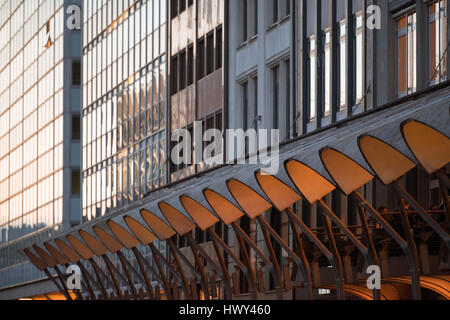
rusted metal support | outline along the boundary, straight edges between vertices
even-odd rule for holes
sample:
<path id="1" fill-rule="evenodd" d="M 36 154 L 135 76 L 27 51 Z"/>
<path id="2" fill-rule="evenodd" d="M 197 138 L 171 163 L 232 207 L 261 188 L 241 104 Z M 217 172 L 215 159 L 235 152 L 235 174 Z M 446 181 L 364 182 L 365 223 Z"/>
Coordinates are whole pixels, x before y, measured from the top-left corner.
<path id="1" fill-rule="evenodd" d="M 189 260 L 178 248 L 173 242 L 172 239 L 168 239 L 166 240 L 169 245 L 171 249 L 172 253 L 176 253 L 177 256 L 182 259 L 195 276 L 199 278 L 200 284 L 203 290 L 206 291 L 208 290 L 208 284 L 203 282 L 204 281 L 199 271 L 192 264 Z M 192 291 L 192 283 L 189 285 L 191 297 L 193 300 L 197 300 L 199 298 L 196 298 L 196 293 Z"/>
<path id="2" fill-rule="evenodd" d="M 112 263 L 106 255 L 102 255 L 102 259 L 103 259 L 105 263 L 112 280 L 112 284 L 115 289 L 116 292 L 119 299 L 121 300 L 123 299 L 123 295 L 121 291 L 120 286 L 117 280 L 114 275 L 114 267 Z"/>
<path id="3" fill-rule="evenodd" d="M 183 289 L 183 292 L 184 290 L 186 296 L 188 296 L 188 289 L 184 287 L 184 282 L 182 276 L 180 275 L 185 273 L 181 272 L 181 274 L 179 271 L 175 269 L 159 250 L 155 247 L 153 248 L 155 249 L 154 251 L 158 256 L 161 262 L 163 262 L 170 270 L 174 276 L 176 278 L 181 281 Z M 150 245 L 154 246 L 153 244 Z"/>
<path id="4" fill-rule="evenodd" d="M 92 300 L 96 300 L 96 296 L 92 287 L 91 282 L 98 286 L 98 285 L 96 282 L 89 273 L 81 262 L 80 261 L 76 263 L 80 269 L 83 276 L 84 281 L 85 280 L 88 291 L 89 294 Z"/>
<path id="5" fill-rule="evenodd" d="M 368 225 L 366 216 L 363 208 L 358 204 L 358 212 L 361 218 L 363 225 L 363 230 L 366 234 L 366 238 L 369 244 L 373 246 L 369 251 L 369 248 L 363 244 L 332 210 L 325 204 L 323 200 L 320 200 L 318 203 L 322 213 L 328 216 L 339 228 L 349 239 L 358 250 L 363 256 L 365 260 L 368 265 L 377 265 L 376 251 L 370 238 L 370 233 L 368 229 Z M 375 290 L 373 293 L 375 301 L 380 299 L 380 294 L 379 290 Z"/>
<path id="6" fill-rule="evenodd" d="M 192 242 L 196 248 L 199 254 L 199 256 L 201 256 L 208 262 L 212 269 L 218 273 L 221 277 L 224 284 L 225 291 L 225 295 L 230 295 L 232 294 L 231 287 L 232 286 L 228 287 L 228 283 L 226 278 L 224 274 L 221 272 L 221 268 L 216 264 L 202 247 L 195 241 L 191 235 L 190 233 L 187 238 L 191 237 Z M 209 291 L 209 287 L 208 285 L 208 289 Z"/>
<path id="7" fill-rule="evenodd" d="M 436 176 L 438 177 L 441 191 L 444 202 L 446 213 L 446 232 L 450 234 L 450 198 L 448 192 L 448 188 L 450 188 L 450 184 L 449 180 L 445 171 L 445 169 L 441 169 L 436 172 Z"/>
<path id="8" fill-rule="evenodd" d="M 283 297 L 282 287 L 281 272 L 278 267 L 278 272 L 276 271 L 275 262 L 278 266 L 277 258 L 274 262 L 273 259 L 269 259 L 246 233 L 242 229 L 237 223 L 238 222 L 234 222 L 231 224 L 236 234 L 240 236 L 243 242 L 245 241 L 255 252 L 259 257 L 263 259 L 263 260 L 269 268 L 270 271 L 276 283 L 277 296 L 280 301 Z M 241 243 L 241 249 L 244 253 L 245 248 L 245 244 Z M 250 261 L 249 256 L 247 261 Z M 270 236 L 269 239 L 270 241 Z"/>
<path id="9" fill-rule="evenodd" d="M 293 211 L 290 207 L 285 211 L 297 226 L 298 225 L 307 238 L 323 253 L 332 266 L 332 270 L 336 284 L 336 290 L 338 299 L 342 300 L 345 299 L 344 288 L 344 280 L 342 264 L 341 260 L 339 255 L 336 255 L 329 251 L 326 247 L 308 227 L 304 223 Z M 325 215 L 321 215 L 325 217 Z"/>
<path id="10" fill-rule="evenodd" d="M 233 229 L 235 233 L 236 238 L 238 241 L 240 252 L 242 255 L 245 261 L 247 268 L 247 269 L 251 276 L 251 281 L 249 282 L 250 286 L 255 286 L 251 289 L 257 291 L 256 286 L 256 274 L 254 266 L 251 258 L 250 257 L 249 251 L 241 234 L 240 234 L 234 229 Z M 261 284 L 258 285 L 258 290 L 262 293 L 264 290 L 260 288 Z M 271 263 L 270 266 L 269 270 L 273 271 Z M 235 282 L 234 278 L 232 282 Z"/>
<path id="11" fill-rule="evenodd" d="M 398 196 L 400 197 L 410 204 L 411 206 L 432 229 L 438 234 L 449 250 L 450 250 L 450 234 L 443 229 L 426 211 L 404 188 L 399 180 L 396 180 L 393 184 L 395 190 Z"/>
<path id="12" fill-rule="evenodd" d="M 304 266 L 304 260 L 299 257 L 289 246 L 281 237 L 270 225 L 262 216 L 259 216 L 258 219 L 259 223 L 265 227 L 267 231 L 271 234 L 274 239 L 286 252 L 291 258 L 293 261 L 305 276 L 304 277 L 305 279 L 307 271 L 307 270 Z M 312 299 L 312 292 L 307 291 L 308 295 L 308 299 Z M 311 295 L 308 294 L 311 293 Z"/>
<path id="13" fill-rule="evenodd" d="M 331 249 L 332 255 L 333 253 L 335 263 L 340 266 L 340 272 L 342 273 L 342 261 L 341 257 L 338 250 L 332 229 L 329 217 L 325 215 L 322 215 L 323 222 L 325 226 L 327 234 L 329 245 Z M 345 295 L 344 291 L 343 286 L 343 282 L 340 282 L 337 286 L 337 296 L 339 300 L 341 300 L 345 299 Z M 341 279 L 343 279 L 343 274 L 342 274 L 341 275 Z"/>
<path id="14" fill-rule="evenodd" d="M 344 233 L 360 252 L 364 257 L 366 261 L 369 265 L 374 263 L 371 258 L 369 254 L 368 249 L 351 231 L 336 215 L 324 202 L 323 200 L 318 201 L 318 205 L 322 213 L 334 222 L 343 233 Z"/>
<path id="15" fill-rule="evenodd" d="M 134 299 L 138 300 L 139 298 L 138 292 L 137 291 L 132 280 L 131 274 L 129 272 L 127 263 L 128 263 L 122 252 L 118 251 L 117 254 L 122 265 L 128 283 L 132 294 L 134 298 Z"/>
<path id="16" fill-rule="evenodd" d="M 157 280 L 158 282 L 162 283 L 162 279 L 158 272 L 153 268 L 147 260 L 142 255 L 138 250 L 136 250 L 135 255 L 139 256 L 139 259 L 146 265 L 149 270 Z"/>
<path id="17" fill-rule="evenodd" d="M 105 275 L 102 272 L 98 265 L 93 258 L 92 258 L 88 260 L 92 266 L 97 279 L 97 283 L 99 286 L 102 293 L 106 300 L 107 294 L 107 292 L 104 286 L 103 281 L 101 277 L 101 273 L 109 283 L 112 284 L 110 279 Z"/>
<path id="18" fill-rule="evenodd" d="M 66 297 L 66 299 L 71 300 L 71 298 L 67 297 L 67 293 L 64 290 L 51 274 L 48 270 L 48 268 L 45 268 L 43 271 L 47 276 L 55 285 L 60 293 Z"/>
<path id="19" fill-rule="evenodd" d="M 293 235 L 295 241 L 297 245 L 298 256 L 300 257 L 304 269 L 303 276 L 303 284 L 305 293 L 305 297 L 310 300 L 314 299 L 313 298 L 312 289 L 311 268 L 310 264 L 306 256 L 301 236 L 295 223 L 290 215 L 284 211 L 288 218 L 289 222 Z"/>
<path id="20" fill-rule="evenodd" d="M 70 294 L 66 284 L 66 279 L 64 275 L 63 275 L 61 271 L 56 264 L 53 268 L 57 274 L 59 279 L 60 279 L 61 284 L 64 294 L 68 301 L 69 300 L 73 300 Z"/>
<path id="21" fill-rule="evenodd" d="M 253 301 L 258 299 L 256 280 L 256 276 L 253 268 L 247 266 L 240 260 L 229 246 L 224 242 L 222 238 L 219 237 L 213 228 L 209 228 L 208 231 L 211 236 L 219 246 L 221 246 L 226 253 L 234 260 L 238 267 L 243 273 L 249 283 L 250 287 L 250 293 Z"/>
<path id="22" fill-rule="evenodd" d="M 380 224 L 391 237 L 395 240 L 406 256 L 408 261 L 408 265 L 410 270 L 416 270 L 416 263 L 417 259 L 413 256 L 415 255 L 407 241 L 400 236 L 392 227 L 370 203 L 359 193 L 360 192 L 355 191 L 351 194 L 360 202 L 360 204 L 366 208 L 368 213 L 372 215 Z M 415 271 L 411 272 L 415 274 Z M 417 291 L 412 288 L 413 291 Z"/>
<path id="23" fill-rule="evenodd" d="M 131 249 L 133 253 L 136 258 L 142 276 L 144 280 L 144 284 L 147 290 L 148 296 L 149 294 L 150 299 L 153 299 L 154 297 L 154 293 L 153 288 L 149 279 L 146 273 L 145 269 L 142 255 L 139 253 L 137 248 L 135 247 Z"/>
<path id="24" fill-rule="evenodd" d="M 166 242 L 168 243 L 170 250 L 170 252 L 174 260 L 177 267 L 177 270 L 181 278 L 183 287 L 186 295 L 186 299 L 192 299 L 192 294 L 191 292 L 189 283 L 187 279 L 186 275 L 179 258 L 177 252 L 174 248 L 175 245 L 171 239 L 168 239 Z"/>
<path id="25" fill-rule="evenodd" d="M 232 300 L 232 291 L 231 278 L 221 250 L 218 241 L 213 237 L 212 236 L 212 241 L 221 269 L 223 273 L 223 277 L 226 281 L 224 283 L 225 292 L 224 295 L 226 300 Z M 212 295 L 214 291 L 212 286 L 210 286 L 211 291 Z"/>
<path id="26" fill-rule="evenodd" d="M 187 233 L 186 236 L 190 244 L 191 249 L 197 266 L 202 280 L 204 284 L 204 290 L 205 298 L 206 300 L 210 300 L 209 293 L 209 284 L 203 264 L 200 258 L 200 256 L 198 248 L 195 241 L 192 236 L 191 233 Z"/>
<path id="27" fill-rule="evenodd" d="M 269 233 L 265 227 L 264 225 L 260 224 L 267 248 L 271 257 L 271 259 L 275 272 L 276 277 L 275 281 L 276 285 L 275 284 L 275 289 L 277 292 L 277 296 L 279 300 L 283 300 L 284 298 L 283 288 L 282 284 L 283 282 L 281 272 L 281 268 L 274 249 L 273 246 Z"/>
<path id="28" fill-rule="evenodd" d="M 417 249 L 409 221 L 408 214 L 406 208 L 405 200 L 404 200 L 397 191 L 397 199 L 399 204 L 400 210 L 400 215 L 404 229 L 409 249 L 412 255 L 412 262 L 409 266 L 409 271 L 411 275 L 412 285 L 411 283 L 412 295 L 413 300 L 421 300 L 420 274 L 420 269 L 418 256 Z"/>
<path id="29" fill-rule="evenodd" d="M 166 296 L 168 300 L 172 300 L 172 297 L 169 283 L 165 274 L 158 255 L 159 251 L 158 250 L 153 244 L 149 244 L 149 246 L 152 252 L 153 256 L 153 258 L 157 266 L 162 282 L 163 285 L 166 292 Z"/>
<path id="30" fill-rule="evenodd" d="M 363 235 L 365 239 L 367 245 L 369 256 L 369 265 L 379 265 L 378 257 L 377 254 L 376 249 L 371 236 L 370 232 L 366 213 L 365 208 L 355 201 L 357 205 L 357 207 L 360 219 L 362 224 L 363 230 Z M 381 295 L 380 290 L 374 288 L 373 292 L 373 296 L 375 300 L 381 300 Z"/>
<path id="31" fill-rule="evenodd" d="M 139 273 L 133 266 L 125 257 L 120 251 L 120 255 L 122 255 L 123 259 L 121 259 L 121 262 L 123 266 L 125 271 L 127 272 L 127 269 L 126 271 L 125 267 L 131 271 L 135 276 L 139 278 L 140 281 L 145 284 L 145 278 L 143 278 L 142 274 Z M 141 299 L 141 292 L 137 290 L 133 283 L 133 287 L 135 288 L 136 295 L 136 299 Z M 128 274 L 127 277 L 128 279 Z"/>

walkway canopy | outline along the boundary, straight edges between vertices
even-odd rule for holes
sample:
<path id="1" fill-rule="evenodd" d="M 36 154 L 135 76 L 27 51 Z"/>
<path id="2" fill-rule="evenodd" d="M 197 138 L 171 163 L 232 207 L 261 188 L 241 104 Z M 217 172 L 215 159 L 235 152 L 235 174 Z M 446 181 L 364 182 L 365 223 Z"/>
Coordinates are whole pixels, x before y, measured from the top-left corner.
<path id="1" fill-rule="evenodd" d="M 37 244 L 27 249 L 26 253 L 32 263 L 40 270 L 87 260 L 110 253 L 120 252 L 122 248 L 133 249 L 139 244 L 148 245 L 157 240 L 166 241 L 176 234 L 185 235 L 196 227 L 206 230 L 222 220 L 228 226 L 246 214 L 254 219 L 275 205 L 276 209 L 285 210 L 302 198 L 314 204 L 339 187 L 347 196 L 376 177 L 386 184 L 392 183 L 417 166 L 421 166 L 431 174 L 446 166 L 450 159 L 450 120 L 449 116 L 450 88 L 446 86 L 404 99 L 399 103 L 395 103 L 336 124 L 300 138 L 280 147 L 279 172 L 273 176 L 264 175 L 264 165 L 245 165 L 225 166 L 151 193 L 146 198 L 111 215 L 102 217 L 74 228 L 44 243 Z M 367 298 L 371 293 L 355 286 L 344 288 Z M 424 279 L 427 286 L 435 286 L 428 279 Z M 448 288 L 442 292 L 448 297 Z"/>

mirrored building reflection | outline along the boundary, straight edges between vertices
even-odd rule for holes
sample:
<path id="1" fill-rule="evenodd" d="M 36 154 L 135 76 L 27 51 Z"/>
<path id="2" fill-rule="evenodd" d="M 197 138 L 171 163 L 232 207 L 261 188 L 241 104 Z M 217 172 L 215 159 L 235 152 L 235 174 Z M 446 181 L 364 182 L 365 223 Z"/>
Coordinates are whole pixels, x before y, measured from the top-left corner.
<path id="1" fill-rule="evenodd" d="M 69 1 L 57 0 L 33 1 L 1 0 L 0 5 L 0 196 L 0 288 L 14 285 L 43 277 L 17 252 L 31 241 L 47 238 L 53 234 L 81 223 L 80 178 L 81 160 L 80 121 L 81 99 L 81 30 L 68 30 L 66 23 Z M 80 1 L 70 1 L 70 4 L 80 4 Z"/>
<path id="2" fill-rule="evenodd" d="M 166 117 L 167 113 L 166 84 L 167 67 L 166 48 L 166 16 L 167 12 L 166 1 L 108 1 L 98 2 L 85 2 L 84 9 L 83 65 L 83 109 L 82 113 L 83 125 L 82 193 L 83 221 L 88 221 L 112 212 L 140 199 L 149 192 L 167 183 L 166 149 Z"/>

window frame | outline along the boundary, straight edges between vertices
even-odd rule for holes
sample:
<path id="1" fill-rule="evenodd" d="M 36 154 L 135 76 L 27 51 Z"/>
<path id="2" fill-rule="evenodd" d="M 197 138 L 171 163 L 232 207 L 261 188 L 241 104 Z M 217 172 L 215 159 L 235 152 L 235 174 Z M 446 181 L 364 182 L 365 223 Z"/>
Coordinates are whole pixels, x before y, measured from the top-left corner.
<path id="1" fill-rule="evenodd" d="M 406 13 L 396 18 L 395 23 L 396 33 L 396 41 L 395 49 L 396 51 L 395 58 L 396 86 L 395 84 L 397 98 L 400 98 L 416 92 L 417 88 L 417 17 L 416 10 L 412 9 Z M 404 82 L 406 86 L 406 91 L 400 91 L 400 81 L 401 71 L 406 73 Z M 400 60 L 400 39 L 405 37 L 405 44 L 403 49 L 405 56 Z M 410 54 L 411 37 L 415 36 L 413 41 L 414 52 L 415 56 L 411 57 Z M 405 19 L 405 26 L 400 28 L 401 19 Z M 414 78 L 410 77 L 412 69 Z M 410 19 L 413 19 L 413 24 L 410 23 Z M 402 69 L 399 68 L 403 65 Z M 415 86 L 411 86 L 412 83 Z"/>

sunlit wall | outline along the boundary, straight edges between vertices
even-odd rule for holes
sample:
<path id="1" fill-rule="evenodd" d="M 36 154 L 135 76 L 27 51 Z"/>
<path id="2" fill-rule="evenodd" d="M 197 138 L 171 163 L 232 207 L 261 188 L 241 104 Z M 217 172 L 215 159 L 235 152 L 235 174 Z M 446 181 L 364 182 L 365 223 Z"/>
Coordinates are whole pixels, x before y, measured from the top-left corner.
<path id="1" fill-rule="evenodd" d="M 44 237 L 80 222 L 80 192 L 79 188 L 80 156 L 80 143 L 79 130 L 81 99 L 80 71 L 81 41 L 81 31 L 67 29 L 65 21 L 67 4 L 62 0 L 30 1 L 0 0 L 0 268 L 0 288 L 24 281 L 33 280 L 39 276 L 17 252 L 28 239 L 45 230 Z"/>

